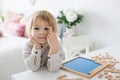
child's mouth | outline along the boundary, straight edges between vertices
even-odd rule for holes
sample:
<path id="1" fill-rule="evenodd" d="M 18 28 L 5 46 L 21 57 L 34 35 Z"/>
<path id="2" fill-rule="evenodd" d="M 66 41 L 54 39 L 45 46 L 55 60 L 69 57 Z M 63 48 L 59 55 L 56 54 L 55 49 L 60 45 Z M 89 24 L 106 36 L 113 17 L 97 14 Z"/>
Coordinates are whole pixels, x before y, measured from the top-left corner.
<path id="1" fill-rule="evenodd" d="M 36 37 L 39 39 L 46 39 L 46 37 Z"/>

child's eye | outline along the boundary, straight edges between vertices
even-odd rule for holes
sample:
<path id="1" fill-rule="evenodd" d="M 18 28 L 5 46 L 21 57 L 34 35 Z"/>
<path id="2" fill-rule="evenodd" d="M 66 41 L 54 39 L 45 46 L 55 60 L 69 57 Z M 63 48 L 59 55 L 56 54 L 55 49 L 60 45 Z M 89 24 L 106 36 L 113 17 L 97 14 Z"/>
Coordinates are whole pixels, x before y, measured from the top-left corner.
<path id="1" fill-rule="evenodd" d="M 44 30 L 49 30 L 49 28 L 44 28 Z"/>
<path id="2" fill-rule="evenodd" d="M 38 27 L 34 28 L 34 30 L 39 30 L 41 28 L 36 28 Z"/>

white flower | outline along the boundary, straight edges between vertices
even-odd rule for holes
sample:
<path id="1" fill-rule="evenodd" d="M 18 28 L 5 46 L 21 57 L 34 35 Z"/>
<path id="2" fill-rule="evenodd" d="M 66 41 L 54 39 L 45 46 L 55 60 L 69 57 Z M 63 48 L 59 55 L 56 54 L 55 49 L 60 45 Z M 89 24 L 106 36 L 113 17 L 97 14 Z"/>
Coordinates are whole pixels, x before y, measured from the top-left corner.
<path id="1" fill-rule="evenodd" d="M 78 9 L 74 10 L 78 13 L 76 14 L 83 15 L 84 15 L 84 11 L 81 7 L 81 9 Z"/>
<path id="2" fill-rule="evenodd" d="M 83 15 L 79 13 L 81 13 L 81 11 L 79 12 L 73 9 L 69 8 L 67 9 L 61 10 L 59 15 L 57 17 L 58 21 L 57 22 L 61 24 L 63 24 L 68 28 L 72 28 L 73 24 L 75 26 L 76 25 L 82 21 Z"/>
<path id="3" fill-rule="evenodd" d="M 68 9 L 64 9 L 63 12 L 65 16 L 66 14 L 73 11 L 73 9 L 69 8 Z"/>
<path id="4" fill-rule="evenodd" d="M 69 11 L 68 13 L 67 11 L 66 18 L 69 22 L 74 22 L 77 18 L 77 14 L 73 11 Z"/>

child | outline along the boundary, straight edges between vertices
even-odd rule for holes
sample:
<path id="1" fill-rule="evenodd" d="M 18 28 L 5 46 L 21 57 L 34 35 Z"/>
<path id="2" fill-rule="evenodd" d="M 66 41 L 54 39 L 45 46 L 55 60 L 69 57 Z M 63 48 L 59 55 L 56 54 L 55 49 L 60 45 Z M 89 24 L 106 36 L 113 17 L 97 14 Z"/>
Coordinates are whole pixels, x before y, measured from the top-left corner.
<path id="1" fill-rule="evenodd" d="M 29 29 L 29 33 L 30 37 L 29 35 L 30 40 L 26 44 L 24 48 L 23 54 L 24 58 L 24 61 L 27 67 L 33 71 L 36 71 L 40 69 L 40 67 L 47 66 L 48 70 L 53 72 L 58 71 L 61 65 L 62 61 L 64 58 L 64 53 L 62 48 L 61 48 L 56 35 L 57 28 L 56 23 L 54 16 L 50 13 L 44 10 L 40 10 L 40 11 L 35 12 L 32 16 L 30 20 Z"/>

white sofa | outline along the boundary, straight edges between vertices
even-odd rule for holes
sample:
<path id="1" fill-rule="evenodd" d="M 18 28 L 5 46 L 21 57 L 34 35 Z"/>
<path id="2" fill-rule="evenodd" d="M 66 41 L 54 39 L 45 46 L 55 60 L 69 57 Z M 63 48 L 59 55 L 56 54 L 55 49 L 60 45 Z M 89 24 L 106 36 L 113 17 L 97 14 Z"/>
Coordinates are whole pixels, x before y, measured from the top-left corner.
<path id="1" fill-rule="evenodd" d="M 26 44 L 27 38 L 15 37 L 2 37 L 4 38 L 0 38 L 0 80 L 9 80 L 11 79 L 11 75 L 17 73 L 21 72 L 26 70 L 23 60 L 22 53 L 25 42 Z"/>
<path id="2" fill-rule="evenodd" d="M 26 70 L 23 60 L 22 51 L 23 53 L 23 48 L 28 39 L 26 38 L 11 36 L 8 36 L 0 38 L 0 80 L 11 80 L 11 75 L 22 72 Z M 58 38 L 59 40 L 61 39 L 59 38 Z"/>

